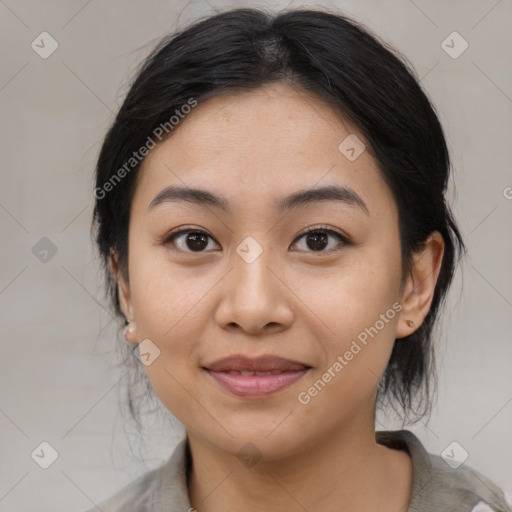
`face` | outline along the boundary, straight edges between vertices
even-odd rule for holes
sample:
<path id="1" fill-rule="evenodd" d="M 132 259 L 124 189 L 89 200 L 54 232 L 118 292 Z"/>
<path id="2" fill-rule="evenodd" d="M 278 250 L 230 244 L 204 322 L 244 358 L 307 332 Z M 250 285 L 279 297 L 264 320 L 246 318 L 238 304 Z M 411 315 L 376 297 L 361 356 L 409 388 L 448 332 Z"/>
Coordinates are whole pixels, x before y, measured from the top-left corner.
<path id="1" fill-rule="evenodd" d="M 120 292 L 124 313 L 137 324 L 134 342 L 145 342 L 154 360 L 144 368 L 152 386 L 161 401 L 191 434 L 234 454 L 247 442 L 253 442 L 267 459 L 285 457 L 340 432 L 353 432 L 372 425 L 377 384 L 385 369 L 396 337 L 406 336 L 402 307 L 399 226 L 396 205 L 372 155 L 353 144 L 340 145 L 349 135 L 365 142 L 361 134 L 320 100 L 284 85 L 272 85 L 254 91 L 216 97 L 199 104 L 181 123 L 171 137 L 153 149 L 143 162 L 132 205 L 129 232 L 129 284 L 120 279 Z M 275 377 L 208 372 L 216 361 L 233 355 L 251 358 L 274 356 L 301 363 L 300 367 Z M 181 199 L 169 193 L 158 196 L 169 187 L 201 189 L 203 200 L 190 193 Z M 300 192 L 306 192 L 302 200 L 291 200 Z M 222 384 L 231 378 L 231 388 Z"/>

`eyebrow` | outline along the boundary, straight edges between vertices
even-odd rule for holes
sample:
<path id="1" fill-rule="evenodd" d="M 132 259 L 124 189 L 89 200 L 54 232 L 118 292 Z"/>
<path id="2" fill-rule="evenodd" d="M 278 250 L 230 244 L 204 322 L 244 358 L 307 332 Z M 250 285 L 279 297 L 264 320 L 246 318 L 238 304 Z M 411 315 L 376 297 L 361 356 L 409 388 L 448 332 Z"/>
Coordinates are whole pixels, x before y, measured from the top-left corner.
<path id="1" fill-rule="evenodd" d="M 331 185 L 323 187 L 301 190 L 279 199 L 274 203 L 279 214 L 293 209 L 323 201 L 336 201 L 360 208 L 364 212 L 369 216 L 369 211 L 365 203 L 355 191 L 348 187 L 342 186 Z M 225 197 L 202 189 L 180 186 L 171 185 L 159 192 L 156 197 L 152 200 L 147 209 L 148 211 L 163 203 L 184 201 L 203 206 L 207 206 L 219 209 L 227 213 L 232 212 L 229 202 Z"/>

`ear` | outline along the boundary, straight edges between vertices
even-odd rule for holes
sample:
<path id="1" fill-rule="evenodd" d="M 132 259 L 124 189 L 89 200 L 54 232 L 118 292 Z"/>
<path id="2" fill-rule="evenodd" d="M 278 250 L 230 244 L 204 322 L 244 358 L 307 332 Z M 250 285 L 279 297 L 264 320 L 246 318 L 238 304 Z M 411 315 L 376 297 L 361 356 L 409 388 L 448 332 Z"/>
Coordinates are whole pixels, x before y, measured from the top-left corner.
<path id="1" fill-rule="evenodd" d="M 428 313 L 433 299 L 435 288 L 440 271 L 443 257 L 445 244 L 441 234 L 436 231 L 430 234 L 420 251 L 414 253 L 411 270 L 403 289 L 401 300 L 402 309 L 400 313 L 399 321 L 397 327 L 396 338 L 402 338 L 410 335 L 419 327 Z M 410 321 L 414 322 L 414 326 L 408 326 Z"/>
<path id="2" fill-rule="evenodd" d="M 123 312 L 128 321 L 133 320 L 133 311 L 130 292 L 129 285 L 123 276 L 123 272 L 119 269 L 117 253 L 112 249 L 110 253 L 110 267 L 112 274 L 117 282 L 120 305 Z"/>

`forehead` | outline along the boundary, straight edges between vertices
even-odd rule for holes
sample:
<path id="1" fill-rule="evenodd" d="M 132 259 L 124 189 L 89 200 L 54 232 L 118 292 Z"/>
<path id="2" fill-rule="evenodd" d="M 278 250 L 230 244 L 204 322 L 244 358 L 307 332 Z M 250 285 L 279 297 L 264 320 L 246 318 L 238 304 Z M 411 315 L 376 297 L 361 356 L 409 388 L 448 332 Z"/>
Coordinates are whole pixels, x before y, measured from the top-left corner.
<path id="1" fill-rule="evenodd" d="M 210 158 L 229 161 L 243 155 L 272 155 L 272 161 L 295 160 L 308 157 L 312 160 L 320 161 L 313 145 L 317 143 L 319 136 L 325 137 L 329 131 L 332 136 L 324 144 L 335 144 L 344 132 L 346 136 L 352 131 L 345 120 L 336 115 L 332 108 L 303 90 L 282 84 L 273 84 L 253 90 L 226 94 L 214 97 L 202 102 L 187 116 L 180 122 L 175 133 L 167 140 L 168 148 L 184 159 L 182 165 Z M 250 162 L 246 161 L 239 169 L 251 168 Z"/>
<path id="2" fill-rule="evenodd" d="M 300 189 L 337 184 L 356 190 L 358 194 L 369 199 L 369 209 L 376 209 L 379 201 L 390 203 L 391 194 L 373 157 L 365 149 L 353 162 L 340 149 L 340 144 L 354 136 L 363 144 L 364 139 L 357 129 L 338 114 L 332 107 L 304 91 L 282 84 L 274 84 L 251 91 L 216 96 L 198 104 L 179 124 L 171 136 L 153 148 L 142 163 L 134 201 L 147 207 L 164 187 L 177 185 L 218 191 L 229 200 L 230 205 L 266 207 L 259 202 L 268 197 L 268 205 L 277 204 L 276 199 Z"/>

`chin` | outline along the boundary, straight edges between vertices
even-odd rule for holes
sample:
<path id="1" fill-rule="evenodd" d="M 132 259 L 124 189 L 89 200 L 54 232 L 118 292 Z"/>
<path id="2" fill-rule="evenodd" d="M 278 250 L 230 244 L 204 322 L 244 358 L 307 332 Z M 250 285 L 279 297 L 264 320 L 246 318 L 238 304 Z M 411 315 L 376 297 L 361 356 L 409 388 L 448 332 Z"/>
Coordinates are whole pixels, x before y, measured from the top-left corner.
<path id="1" fill-rule="evenodd" d="M 246 428 L 235 427 L 225 423 L 225 428 L 231 435 L 222 429 L 216 431 L 214 436 L 211 432 L 200 436 L 219 449 L 237 456 L 242 462 L 246 460 L 277 461 L 298 455 L 304 451 L 309 445 L 303 429 L 299 428 L 294 429 L 289 425 L 278 425 L 275 421 L 271 424 L 267 423 L 259 424 L 254 423 Z"/>

